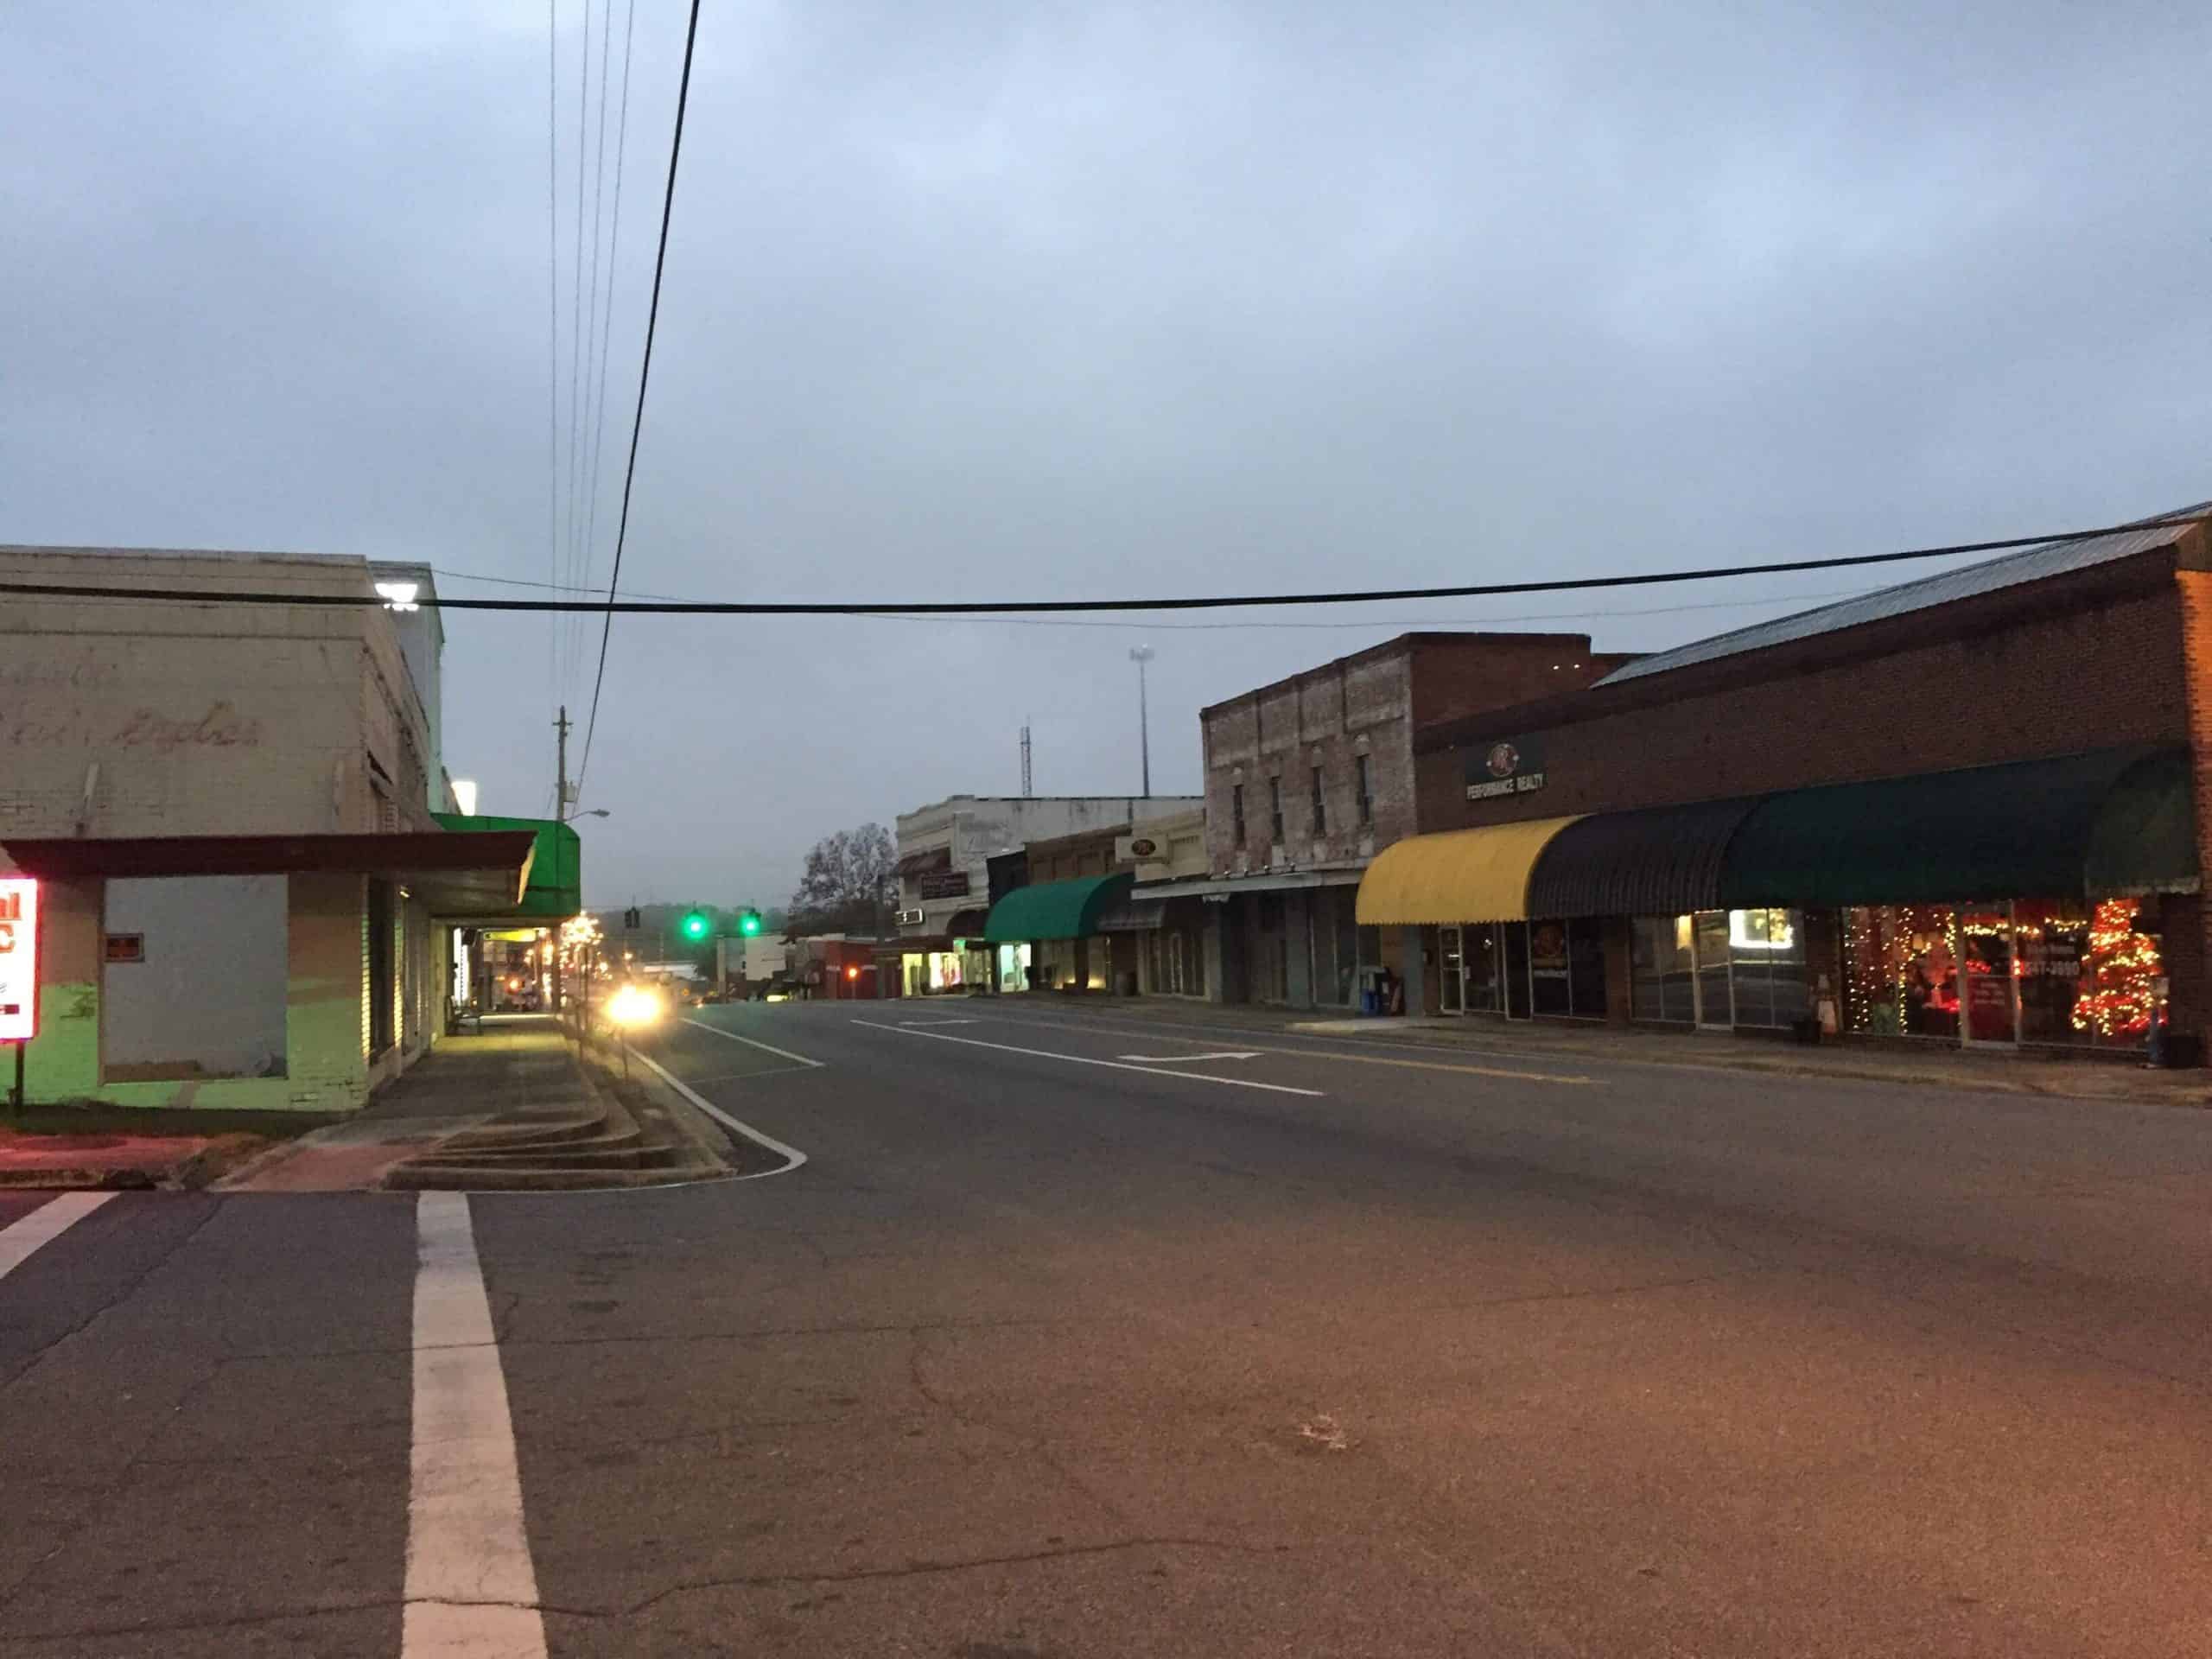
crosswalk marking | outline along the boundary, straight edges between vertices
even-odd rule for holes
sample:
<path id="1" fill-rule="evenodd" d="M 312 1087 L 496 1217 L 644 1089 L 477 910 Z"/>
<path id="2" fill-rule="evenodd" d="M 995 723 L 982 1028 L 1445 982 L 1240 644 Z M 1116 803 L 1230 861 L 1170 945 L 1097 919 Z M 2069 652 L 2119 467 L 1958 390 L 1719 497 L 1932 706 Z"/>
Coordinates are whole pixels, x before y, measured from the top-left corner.
<path id="1" fill-rule="evenodd" d="M 418 1269 L 415 1292 L 410 1493 L 402 1659 L 543 1659 L 546 1647 L 534 1567 L 528 1547 L 508 1398 L 465 1194 L 426 1192 L 417 1205 Z"/>
<path id="2" fill-rule="evenodd" d="M 66 1192 L 0 1230 L 0 1278 L 4 1278 L 30 1255 L 115 1196 L 110 1192 Z"/>

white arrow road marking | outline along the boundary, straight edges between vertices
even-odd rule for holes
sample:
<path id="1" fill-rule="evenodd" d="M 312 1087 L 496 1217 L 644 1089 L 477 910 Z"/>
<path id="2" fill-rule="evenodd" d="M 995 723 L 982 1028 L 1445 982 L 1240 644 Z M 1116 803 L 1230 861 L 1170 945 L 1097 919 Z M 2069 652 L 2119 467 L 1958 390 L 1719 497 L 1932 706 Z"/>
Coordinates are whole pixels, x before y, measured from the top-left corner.
<path id="1" fill-rule="evenodd" d="M 1118 1057 L 1121 1060 L 1154 1065 L 1174 1065 L 1194 1062 L 1222 1060 L 1245 1060 L 1259 1057 L 1259 1051 L 1223 1051 L 1184 1055 L 1158 1056 L 1124 1054 Z"/>
<path id="2" fill-rule="evenodd" d="M 20 1266 L 29 1256 L 113 1197 L 111 1192 L 67 1192 L 57 1197 L 0 1230 L 0 1279 Z"/>
<path id="3" fill-rule="evenodd" d="M 1322 1097 L 1322 1091 L 1245 1079 L 1174 1071 L 1164 1068 L 1015 1046 L 900 1025 L 855 1019 L 854 1024 L 937 1040 L 1084 1065 L 1134 1071 L 1312 1097 Z"/>

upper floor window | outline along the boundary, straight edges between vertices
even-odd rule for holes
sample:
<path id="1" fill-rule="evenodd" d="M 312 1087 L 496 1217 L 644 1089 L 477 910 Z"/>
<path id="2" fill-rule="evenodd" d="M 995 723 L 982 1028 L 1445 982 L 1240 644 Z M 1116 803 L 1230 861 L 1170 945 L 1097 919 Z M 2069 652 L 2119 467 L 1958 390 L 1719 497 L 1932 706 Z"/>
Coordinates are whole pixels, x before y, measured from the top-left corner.
<path id="1" fill-rule="evenodd" d="M 1317 838 L 1326 834 L 1326 822 L 1323 768 L 1316 764 L 1311 771 L 1313 832 Z"/>
<path id="2" fill-rule="evenodd" d="M 1359 823 L 1363 825 L 1373 823 L 1373 804 L 1369 755 L 1360 754 L 1356 758 L 1357 810 Z"/>
<path id="3" fill-rule="evenodd" d="M 1285 841 L 1285 833 L 1281 779 L 1279 775 L 1270 779 L 1270 804 L 1271 837 L 1274 843 L 1280 845 Z"/>
<path id="4" fill-rule="evenodd" d="M 1246 827 L 1244 798 L 1244 787 L 1241 783 L 1231 785 L 1231 816 L 1234 845 L 1243 846 L 1246 841 Z"/>

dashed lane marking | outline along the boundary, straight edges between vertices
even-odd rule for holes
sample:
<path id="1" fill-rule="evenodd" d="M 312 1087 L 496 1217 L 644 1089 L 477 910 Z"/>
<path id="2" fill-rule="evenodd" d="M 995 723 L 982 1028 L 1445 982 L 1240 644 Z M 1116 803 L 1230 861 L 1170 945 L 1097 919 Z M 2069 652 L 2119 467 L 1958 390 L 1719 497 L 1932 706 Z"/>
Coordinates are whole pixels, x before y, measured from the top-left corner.
<path id="1" fill-rule="evenodd" d="M 1065 1062 L 1227 1085 L 1310 1097 L 1323 1097 L 1322 1091 L 1254 1080 L 1175 1070 L 1162 1066 L 1145 1065 L 1001 1044 L 897 1024 L 855 1019 L 853 1024 L 932 1039 Z"/>
<path id="2" fill-rule="evenodd" d="M 686 1017 L 682 1023 L 730 1040 L 772 1053 L 804 1067 L 822 1068 L 824 1063 L 737 1033 L 706 1021 Z"/>

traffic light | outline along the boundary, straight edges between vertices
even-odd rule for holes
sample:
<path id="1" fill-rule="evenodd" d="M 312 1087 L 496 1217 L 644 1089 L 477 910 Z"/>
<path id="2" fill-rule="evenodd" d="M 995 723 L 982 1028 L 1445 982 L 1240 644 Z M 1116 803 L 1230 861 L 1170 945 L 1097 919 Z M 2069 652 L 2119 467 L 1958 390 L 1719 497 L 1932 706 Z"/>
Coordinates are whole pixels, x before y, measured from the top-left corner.
<path id="1" fill-rule="evenodd" d="M 741 912 L 739 918 L 739 931 L 741 936 L 747 938 L 757 937 L 761 931 L 761 918 L 759 911 L 749 908 Z"/>
<path id="2" fill-rule="evenodd" d="M 695 910 L 685 914 L 681 924 L 682 933 L 688 939 L 695 941 L 705 939 L 711 931 L 711 922 L 704 912 Z"/>

